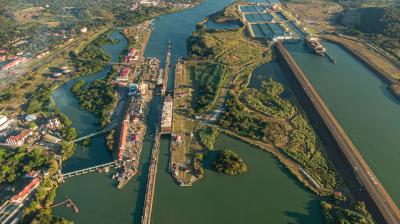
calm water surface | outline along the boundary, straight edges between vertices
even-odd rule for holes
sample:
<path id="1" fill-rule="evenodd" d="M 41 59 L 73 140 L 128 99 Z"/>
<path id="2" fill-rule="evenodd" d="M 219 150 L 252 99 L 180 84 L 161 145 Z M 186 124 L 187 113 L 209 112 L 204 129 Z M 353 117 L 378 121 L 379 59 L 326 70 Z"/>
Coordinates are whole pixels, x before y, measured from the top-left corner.
<path id="1" fill-rule="evenodd" d="M 237 177 L 231 177 L 219 174 L 207 169 L 205 178 L 191 188 L 183 188 L 176 185 L 169 173 L 166 171 L 168 158 L 168 141 L 163 139 L 160 158 L 153 215 L 153 223 L 263 223 L 286 223 L 290 222 L 301 223 L 320 223 L 319 200 L 305 189 L 274 159 L 268 154 L 248 145 L 222 135 L 215 148 L 230 147 L 240 154 L 246 161 L 249 167 L 249 172 L 245 175 Z M 160 98 L 155 97 L 150 108 L 149 126 L 141 156 L 138 174 L 121 190 L 117 190 L 110 176 L 94 173 L 68 179 L 59 189 L 56 201 L 62 201 L 67 196 L 71 198 L 79 208 L 79 214 L 74 214 L 72 210 L 64 207 L 58 207 L 54 209 L 55 215 L 65 217 L 79 223 L 140 223 L 140 219 L 144 197 L 150 153 L 155 124 L 159 113 L 159 106 Z M 186 48 L 186 40 L 194 30 L 196 23 L 206 16 L 221 9 L 233 1 L 223 0 L 219 1 L 207 1 L 196 8 L 174 14 L 161 16 L 154 21 L 154 29 L 144 56 L 150 56 L 161 57 L 163 64 L 169 39 L 173 44 L 172 54 L 174 61 L 178 57 L 187 55 Z M 72 120 L 80 136 L 98 130 L 98 120 L 87 111 L 81 110 L 69 90 L 76 79 L 61 87 L 54 92 L 53 96 L 58 108 Z M 105 147 L 104 136 L 98 136 L 92 140 L 90 147 L 85 149 L 78 148 L 76 154 L 65 164 L 64 171 L 73 170 L 109 161 L 113 158 Z M 118 32 L 111 35 L 120 40 L 117 45 L 105 45 L 105 50 L 113 56 L 113 60 L 117 60 L 120 53 L 126 46 L 126 40 Z M 106 67 L 102 72 L 81 78 L 89 81 L 95 80 L 106 76 L 110 68 Z M 172 88 L 173 80 L 171 76 L 168 87 Z"/>
<path id="2" fill-rule="evenodd" d="M 387 90 L 387 85 L 380 80 L 373 72 L 339 46 L 329 42 L 324 42 L 329 54 L 333 55 L 337 61 L 336 65 L 332 63 L 325 57 L 320 57 L 309 53 L 302 44 L 294 45 L 293 44 L 287 45 L 290 51 L 298 63 L 312 83 L 331 111 L 354 143 L 396 203 L 400 206 L 400 178 L 396 178 L 397 172 L 400 168 L 400 102 Z"/>

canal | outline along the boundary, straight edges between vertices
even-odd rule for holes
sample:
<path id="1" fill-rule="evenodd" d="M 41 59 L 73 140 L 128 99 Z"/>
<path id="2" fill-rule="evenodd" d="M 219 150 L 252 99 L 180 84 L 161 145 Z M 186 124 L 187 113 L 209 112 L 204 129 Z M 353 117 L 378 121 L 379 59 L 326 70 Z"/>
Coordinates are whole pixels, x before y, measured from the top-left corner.
<path id="1" fill-rule="evenodd" d="M 205 175 L 204 179 L 197 183 L 191 188 L 183 188 L 178 186 L 167 171 L 168 151 L 168 139 L 162 141 L 154 208 L 153 213 L 154 223 L 235 223 L 267 221 L 275 223 L 322 223 L 319 211 L 319 199 L 309 192 L 295 179 L 270 155 L 255 148 L 223 135 L 218 140 L 216 148 L 229 147 L 241 155 L 246 161 L 250 171 L 246 175 L 238 177 L 231 177 L 215 173 L 208 168 Z M 79 208 L 79 214 L 74 214 L 73 210 L 62 206 L 54 208 L 54 215 L 61 217 L 65 217 L 77 223 L 140 223 L 140 219 L 145 192 L 150 153 L 155 124 L 159 114 L 160 97 L 154 97 L 150 108 L 149 125 L 140 160 L 139 173 L 120 191 L 114 186 L 114 182 L 109 175 L 94 173 L 71 178 L 61 185 L 58 191 L 56 201 L 61 201 L 69 196 Z M 229 0 L 213 1 L 209 0 L 195 8 L 169 15 L 163 15 L 154 20 L 154 29 L 145 52 L 145 56 L 161 57 L 163 64 L 169 39 L 173 42 L 172 56 L 174 61 L 179 57 L 187 55 L 186 48 L 186 40 L 195 29 L 196 23 L 208 15 L 221 9 L 233 1 Z M 99 126 L 98 119 L 88 112 L 81 109 L 70 92 L 70 88 L 78 79 L 69 82 L 56 90 L 53 94 L 53 98 L 58 108 L 73 121 L 73 125 L 81 135 L 97 130 Z M 105 146 L 104 135 L 93 138 L 90 146 L 86 148 L 78 147 L 72 158 L 65 163 L 64 170 L 69 171 L 109 161 L 113 158 Z M 119 40 L 117 44 L 104 46 L 106 52 L 112 56 L 114 60 L 118 60 L 119 55 L 126 45 L 126 39 L 120 34 L 115 32 L 110 36 Z M 105 77 L 111 68 L 107 67 L 101 72 L 79 78 L 90 82 Z M 173 69 L 169 83 L 169 87 L 173 87 Z"/>
<path id="2" fill-rule="evenodd" d="M 331 63 L 326 57 L 316 56 L 308 52 L 303 44 L 286 44 L 289 50 L 330 110 L 344 129 L 350 138 L 393 199 L 398 206 L 400 205 L 400 178 L 394 178 L 400 168 L 400 152 L 399 148 L 400 142 L 400 103 L 388 90 L 388 86 L 363 64 L 344 50 L 342 47 L 330 42 L 323 43 L 327 49 L 328 53 L 336 59 L 336 64 Z"/>

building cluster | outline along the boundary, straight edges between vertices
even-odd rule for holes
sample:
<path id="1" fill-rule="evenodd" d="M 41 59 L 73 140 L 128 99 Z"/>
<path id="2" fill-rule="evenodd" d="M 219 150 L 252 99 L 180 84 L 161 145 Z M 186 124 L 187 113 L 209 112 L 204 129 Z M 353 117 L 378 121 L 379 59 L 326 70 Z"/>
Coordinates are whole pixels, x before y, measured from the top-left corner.
<path id="1" fill-rule="evenodd" d="M 27 144 L 34 145 L 36 144 L 44 146 L 51 144 L 58 144 L 61 140 L 61 135 L 59 130 L 62 126 L 61 122 L 57 117 L 47 118 L 40 118 L 39 120 L 35 114 L 31 114 L 19 119 L 18 118 L 10 119 L 4 115 L 0 115 L 0 136 L 1 144 L 6 147 L 15 148 L 23 146 Z"/>
<path id="2" fill-rule="evenodd" d="M 70 67 L 66 66 L 62 66 L 61 68 L 57 69 L 56 70 L 52 75 L 53 78 L 58 78 L 62 76 L 63 75 L 71 74 L 72 70 L 68 68 Z"/>
<path id="3" fill-rule="evenodd" d="M 28 61 L 28 59 L 24 57 L 15 57 L 14 59 L 10 59 L 12 60 L 1 67 L 3 68 L 0 68 L 4 71 L 10 70 L 11 69 Z"/>
<path id="4" fill-rule="evenodd" d="M 135 48 L 131 48 L 128 53 L 124 58 L 124 63 L 134 64 L 139 58 L 137 54 L 138 52 Z"/>

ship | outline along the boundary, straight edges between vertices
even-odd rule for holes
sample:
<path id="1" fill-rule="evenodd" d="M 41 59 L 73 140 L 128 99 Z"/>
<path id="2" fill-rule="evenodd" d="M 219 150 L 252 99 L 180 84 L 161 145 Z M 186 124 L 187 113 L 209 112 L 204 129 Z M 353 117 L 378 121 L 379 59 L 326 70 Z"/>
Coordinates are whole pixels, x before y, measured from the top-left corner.
<path id="1" fill-rule="evenodd" d="M 321 44 L 318 38 L 309 36 L 305 38 L 305 44 L 306 44 L 308 48 L 310 48 L 313 52 L 314 53 L 318 55 L 323 56 L 325 55 L 326 51 L 325 47 Z"/>

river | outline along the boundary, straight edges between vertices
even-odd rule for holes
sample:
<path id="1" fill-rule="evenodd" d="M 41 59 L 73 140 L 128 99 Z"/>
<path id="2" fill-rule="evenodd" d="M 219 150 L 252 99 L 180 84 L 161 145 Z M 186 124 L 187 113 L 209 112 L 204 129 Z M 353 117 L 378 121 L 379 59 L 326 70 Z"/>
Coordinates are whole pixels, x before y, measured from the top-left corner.
<path id="1" fill-rule="evenodd" d="M 268 154 L 248 145 L 226 136 L 221 136 L 218 140 L 216 148 L 230 147 L 244 158 L 249 167 L 249 172 L 242 176 L 236 177 L 225 176 L 206 169 L 205 178 L 190 188 L 179 187 L 167 171 L 168 151 L 168 140 L 164 138 L 162 140 L 153 216 L 154 223 L 241 223 L 245 222 L 252 223 L 264 222 L 279 223 L 322 223 L 319 211 L 319 199 L 307 190 L 273 158 Z M 139 223 L 141 214 L 145 191 L 154 124 L 158 116 L 159 97 L 155 97 L 150 108 L 149 126 L 142 152 L 138 174 L 121 190 L 117 189 L 109 175 L 94 173 L 71 178 L 61 185 L 58 191 L 56 201 L 62 201 L 66 196 L 70 197 L 79 208 L 79 214 L 74 214 L 72 209 L 60 206 L 53 210 L 56 216 L 65 217 L 78 223 Z M 144 55 L 160 57 L 164 63 L 168 40 L 172 41 L 173 45 L 172 54 L 174 60 L 178 57 L 187 55 L 186 48 L 186 40 L 194 30 L 197 22 L 208 15 L 221 9 L 233 1 L 229 0 L 213 1 L 209 0 L 195 8 L 173 14 L 159 16 L 154 22 L 154 28 Z M 88 112 L 81 109 L 70 92 L 70 87 L 78 80 L 72 80 L 54 92 L 53 97 L 58 108 L 70 118 L 80 136 L 98 130 L 98 119 Z M 65 163 L 64 170 L 69 171 L 109 161 L 112 159 L 104 144 L 104 136 L 99 136 L 92 139 L 91 145 L 85 149 L 78 147 L 72 158 Z M 118 44 L 104 46 L 107 53 L 113 56 L 113 60 L 118 60 L 120 52 L 126 45 L 126 39 L 115 31 L 110 37 L 119 39 Z M 110 68 L 106 67 L 104 71 L 80 78 L 88 81 L 92 81 L 106 76 Z M 168 87 L 173 85 L 173 70 Z"/>

